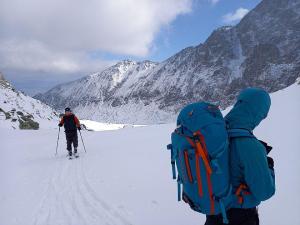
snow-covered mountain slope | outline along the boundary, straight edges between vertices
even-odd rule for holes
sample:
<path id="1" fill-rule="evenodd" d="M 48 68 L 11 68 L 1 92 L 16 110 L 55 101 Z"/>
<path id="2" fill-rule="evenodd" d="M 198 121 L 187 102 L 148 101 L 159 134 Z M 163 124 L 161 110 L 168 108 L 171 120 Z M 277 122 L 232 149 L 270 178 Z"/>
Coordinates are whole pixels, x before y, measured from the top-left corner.
<path id="1" fill-rule="evenodd" d="M 94 132 L 82 131 L 88 154 L 84 153 L 81 142 L 79 148 L 81 157 L 70 161 L 66 158 L 65 141 L 62 133 L 60 139 L 58 157 L 54 156 L 57 134 L 57 130 L 21 131 L 0 130 L 1 134 L 0 163 L 0 178 L 1 182 L 0 195 L 0 224 L 19 225 L 59 225 L 131 225 L 181 225 L 186 224 L 195 225 L 204 224 L 205 216 L 192 211 L 187 204 L 177 202 L 177 192 L 176 181 L 172 180 L 171 175 L 170 152 L 166 150 L 166 145 L 170 143 L 170 134 L 175 127 L 175 120 L 174 124 L 122 129 L 116 131 Z M 300 224 L 299 212 L 300 208 L 299 193 L 300 188 L 299 165 L 300 127 L 300 91 L 299 84 L 294 84 L 287 88 L 272 94 L 272 105 L 268 116 L 254 132 L 257 137 L 268 142 L 274 148 L 270 154 L 275 159 L 276 183 L 276 194 L 272 199 L 262 203 L 259 209 L 261 224 L 266 225 Z"/>
<path id="2" fill-rule="evenodd" d="M 11 84 L 0 74 L 0 127 L 4 127 L 12 129 L 34 129 L 54 127 L 57 126 L 58 116 L 56 112 L 50 107 L 43 103 L 38 100 L 32 98 L 13 88 Z"/>
<path id="3" fill-rule="evenodd" d="M 238 92 L 242 89 L 249 86 L 259 86 L 270 92 L 276 91 L 293 84 L 300 75 L 300 0 L 263 0 L 259 5 L 245 16 L 238 25 L 231 27 L 223 27 L 215 30 L 203 44 L 185 49 L 161 63 L 123 61 L 110 68 L 77 81 L 58 86 L 43 94 L 38 95 L 35 97 L 58 109 L 62 109 L 67 105 L 72 107 L 82 118 L 95 120 L 103 122 L 145 124 L 170 122 L 174 119 L 178 110 L 188 103 L 203 100 L 218 103 L 224 108 L 230 105 Z"/>

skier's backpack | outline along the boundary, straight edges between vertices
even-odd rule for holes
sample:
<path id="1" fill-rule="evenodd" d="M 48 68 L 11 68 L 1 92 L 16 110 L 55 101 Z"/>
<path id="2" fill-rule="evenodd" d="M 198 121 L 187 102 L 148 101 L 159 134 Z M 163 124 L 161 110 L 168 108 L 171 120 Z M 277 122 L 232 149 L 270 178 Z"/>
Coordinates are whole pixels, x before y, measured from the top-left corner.
<path id="1" fill-rule="evenodd" d="M 177 120 L 177 127 L 171 136 L 172 144 L 167 146 L 171 151 L 171 159 L 173 179 L 176 179 L 176 172 L 175 163 L 176 163 L 178 174 L 177 178 L 178 188 L 178 201 L 181 201 L 181 194 L 184 201 L 189 204 L 192 209 L 207 215 L 213 215 L 222 214 L 224 223 L 228 223 L 226 215 L 226 211 L 229 207 L 233 199 L 232 191 L 229 174 L 229 140 L 224 119 L 218 107 L 208 103 L 202 102 L 191 104 L 183 108 L 180 113 Z M 241 136 L 241 134 L 233 133 L 232 136 Z M 183 191 L 180 190 L 183 184 Z"/>
<path id="2" fill-rule="evenodd" d="M 66 132 L 76 131 L 77 129 L 76 125 L 75 118 L 74 114 L 67 116 L 63 116 L 64 126 Z"/>

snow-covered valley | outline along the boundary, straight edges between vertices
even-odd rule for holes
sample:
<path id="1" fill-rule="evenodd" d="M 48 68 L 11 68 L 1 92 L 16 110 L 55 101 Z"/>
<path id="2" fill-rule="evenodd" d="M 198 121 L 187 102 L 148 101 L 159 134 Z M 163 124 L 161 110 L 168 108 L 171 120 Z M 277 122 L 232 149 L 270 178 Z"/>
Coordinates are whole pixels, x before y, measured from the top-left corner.
<path id="1" fill-rule="evenodd" d="M 36 131 L 10 130 L 0 127 L 0 154 L 0 200 L 0 225 L 116 225 L 121 224 L 130 225 L 179 225 L 186 224 L 195 225 L 204 224 L 205 217 L 191 210 L 186 204 L 177 202 L 176 182 L 171 177 L 170 152 L 166 150 L 166 146 L 170 141 L 170 135 L 176 124 L 165 124 L 134 128 L 128 127 L 113 131 L 94 132 L 82 131 L 88 153 L 84 153 L 81 142 L 79 147 L 80 155 L 79 159 L 67 160 L 66 155 L 64 133 L 60 133 L 58 155 L 54 156 L 58 129 L 44 129 Z M 300 182 L 299 173 L 300 169 L 299 158 L 300 134 L 300 87 L 297 83 L 283 90 L 273 93 L 271 110 L 269 116 L 255 131 L 256 136 L 268 142 L 273 148 L 271 155 L 275 159 L 276 181 L 277 187 L 276 194 L 272 199 L 262 204 L 259 208 L 262 225 L 300 225 L 300 198 L 298 193 L 300 189 Z"/>

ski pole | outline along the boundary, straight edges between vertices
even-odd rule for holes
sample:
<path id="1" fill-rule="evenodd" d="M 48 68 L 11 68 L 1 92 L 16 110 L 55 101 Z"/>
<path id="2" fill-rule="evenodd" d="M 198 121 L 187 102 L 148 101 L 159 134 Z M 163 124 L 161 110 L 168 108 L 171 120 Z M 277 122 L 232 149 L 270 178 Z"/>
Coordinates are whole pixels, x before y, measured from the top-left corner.
<path id="1" fill-rule="evenodd" d="M 79 131 L 83 145 L 85 152 L 86 153 L 87 153 L 83 139 L 81 133 L 80 129 Z"/>
<path id="2" fill-rule="evenodd" d="M 55 155 L 57 155 L 58 146 L 59 138 L 60 130 L 60 126 L 59 129 L 57 140 L 56 151 Z"/>

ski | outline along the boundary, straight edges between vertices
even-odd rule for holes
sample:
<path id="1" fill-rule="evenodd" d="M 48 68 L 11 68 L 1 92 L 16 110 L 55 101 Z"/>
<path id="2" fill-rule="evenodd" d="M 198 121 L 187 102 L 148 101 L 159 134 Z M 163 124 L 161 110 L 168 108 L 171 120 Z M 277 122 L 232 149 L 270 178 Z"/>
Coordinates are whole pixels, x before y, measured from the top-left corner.
<path id="1" fill-rule="evenodd" d="M 79 154 L 75 154 L 71 156 L 67 155 L 67 158 L 70 160 L 74 159 L 79 158 Z"/>

